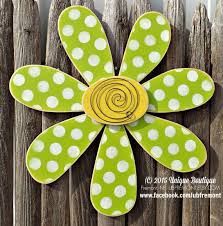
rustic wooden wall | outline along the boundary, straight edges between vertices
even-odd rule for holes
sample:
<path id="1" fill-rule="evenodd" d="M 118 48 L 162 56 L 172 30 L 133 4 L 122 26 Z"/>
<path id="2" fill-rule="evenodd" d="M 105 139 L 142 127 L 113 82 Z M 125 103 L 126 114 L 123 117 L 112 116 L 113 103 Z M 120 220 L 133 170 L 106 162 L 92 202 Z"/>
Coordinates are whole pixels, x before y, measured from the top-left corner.
<path id="1" fill-rule="evenodd" d="M 15 105 L 9 93 L 8 83 L 13 70 L 27 64 L 41 64 L 40 37 L 40 25 L 38 5 L 36 0 L 0 0 L 0 226 L 19 226 L 132 226 L 221 226 L 223 221 L 223 201 L 218 199 L 138 199 L 134 209 L 127 215 L 115 218 L 106 217 L 97 213 L 91 205 L 89 195 L 89 186 L 99 140 L 97 139 L 90 147 L 92 151 L 83 156 L 64 176 L 51 185 L 41 185 L 35 182 L 29 175 L 25 166 L 25 154 L 32 140 L 43 130 L 56 123 L 72 116 L 71 114 L 54 114 L 46 113 L 42 114 L 27 108 L 16 102 Z M 223 185 L 223 135 L 223 25 L 223 0 L 219 0 L 213 24 L 210 24 L 205 6 L 201 3 L 193 14 L 191 32 L 185 29 L 185 13 L 183 0 L 163 0 L 163 12 L 170 21 L 172 29 L 172 42 L 167 55 L 160 66 L 152 73 L 153 76 L 166 70 L 178 67 L 197 67 L 213 75 L 216 85 L 216 92 L 212 101 L 199 109 L 179 114 L 165 114 L 163 117 L 183 124 L 197 134 L 204 142 L 208 151 L 208 161 L 204 167 L 194 173 L 186 174 L 177 174 L 159 165 L 132 140 L 137 167 L 138 177 L 138 193 L 140 193 L 140 186 L 144 184 L 144 180 L 146 176 L 154 177 L 159 176 L 163 177 L 178 176 L 182 178 L 191 176 L 202 177 L 215 177 L 222 193 Z M 117 73 L 118 72 L 125 47 L 130 30 L 138 16 L 147 11 L 152 10 L 150 0 L 133 0 L 129 13 L 126 0 L 105 0 L 105 6 L 103 14 L 100 18 L 106 31 L 110 43 Z M 44 64 L 58 68 L 80 79 L 80 76 L 72 66 L 64 51 L 59 39 L 57 31 L 57 19 L 63 9 L 74 4 L 84 5 L 94 10 L 94 0 L 52 0 L 49 14 L 46 57 Z M 188 190 L 173 190 L 172 192 L 184 193 Z M 169 185 L 163 190 L 157 190 L 162 193 L 168 190 Z M 207 188 L 203 193 L 209 193 Z"/>

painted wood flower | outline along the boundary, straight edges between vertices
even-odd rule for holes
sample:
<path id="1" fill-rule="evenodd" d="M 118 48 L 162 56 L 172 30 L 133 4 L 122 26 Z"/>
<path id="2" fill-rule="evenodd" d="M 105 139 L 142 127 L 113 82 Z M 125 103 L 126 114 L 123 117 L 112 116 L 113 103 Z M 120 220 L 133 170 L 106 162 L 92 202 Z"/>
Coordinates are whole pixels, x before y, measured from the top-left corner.
<path id="1" fill-rule="evenodd" d="M 119 75 L 115 76 L 112 58 L 108 42 L 103 28 L 100 22 L 93 12 L 83 6 L 73 6 L 64 10 L 59 19 L 59 34 L 64 47 L 70 59 L 88 84 L 89 87 L 68 75 L 54 68 L 38 65 L 25 66 L 15 71 L 10 82 L 10 90 L 15 99 L 28 107 L 45 112 L 85 112 L 85 113 L 57 124 L 47 129 L 34 140 L 27 153 L 26 164 L 29 172 L 36 181 L 45 184 L 52 183 L 64 174 L 81 156 L 100 132 L 104 129 L 97 155 L 90 188 L 91 202 L 97 211 L 108 216 L 117 216 L 125 214 L 132 209 L 136 201 L 137 185 L 136 171 L 134 158 L 128 137 L 130 135 L 140 144 L 145 151 L 161 164 L 168 168 L 178 172 L 188 172 L 196 170 L 204 164 L 207 157 L 206 150 L 203 144 L 192 132 L 180 125 L 149 114 L 147 112 L 155 113 L 176 112 L 192 109 L 202 105 L 210 99 L 214 92 L 214 84 L 210 76 L 201 70 L 186 68 L 174 69 L 160 75 L 143 84 L 138 83 L 143 79 L 158 65 L 164 56 L 170 43 L 171 30 L 167 19 L 159 13 L 155 12 L 146 13 L 139 18 L 132 29 L 123 59 Z"/>

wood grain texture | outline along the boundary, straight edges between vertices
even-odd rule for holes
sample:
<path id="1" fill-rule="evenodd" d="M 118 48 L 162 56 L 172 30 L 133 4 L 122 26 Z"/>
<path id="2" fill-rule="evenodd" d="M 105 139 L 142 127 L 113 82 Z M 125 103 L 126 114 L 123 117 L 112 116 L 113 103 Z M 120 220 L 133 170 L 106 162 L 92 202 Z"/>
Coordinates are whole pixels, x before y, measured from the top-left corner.
<path id="1" fill-rule="evenodd" d="M 222 109 L 223 103 L 223 63 L 222 59 L 223 47 L 223 28 L 222 24 L 223 18 L 223 0 L 219 0 L 216 10 L 215 18 L 214 19 L 212 29 L 212 39 L 211 43 L 212 47 L 212 75 L 215 82 L 216 91 L 211 103 L 211 118 L 210 139 L 210 143 L 211 147 L 210 152 L 210 176 L 216 178 L 217 184 L 220 188 L 217 192 L 222 194 L 223 190 L 223 156 L 222 152 L 223 142 L 223 107 Z M 223 207 L 222 200 L 216 199 L 211 199 L 210 204 L 210 226 L 217 226 L 222 225 L 223 219 Z M 211 191 L 211 193 L 217 193 L 215 191 Z"/>
<path id="2" fill-rule="evenodd" d="M 70 204 L 71 226 L 77 226 L 81 225 L 96 226 L 97 224 L 97 212 L 93 207 L 90 200 L 90 184 L 92 176 L 94 164 L 99 143 L 99 136 L 90 146 L 84 155 L 76 162 L 72 168 L 70 176 Z M 94 4 L 93 0 L 71 0 L 71 5 L 82 5 L 87 7 L 94 11 Z M 83 78 L 73 66 L 72 73 L 74 77 L 84 82 Z"/>
<path id="3" fill-rule="evenodd" d="M 42 185 L 42 209 L 41 220 L 42 226 L 55 226 L 59 225 L 62 226 L 66 226 L 70 225 L 69 200 L 69 172 L 67 172 L 59 179 L 54 183 L 50 185 Z M 48 26 L 47 42 L 46 53 L 46 65 L 56 68 L 58 68 L 66 73 L 70 73 L 70 63 L 61 43 L 58 33 L 58 20 L 59 16 L 63 9 L 69 6 L 69 0 L 62 0 L 64 1 L 56 0 L 52 0 L 49 13 Z M 63 114 L 43 113 L 43 119 L 42 117 L 43 126 L 43 130 L 44 130 L 53 125 L 70 117 L 70 114 Z"/>
<path id="4" fill-rule="evenodd" d="M 146 153 L 137 143 L 133 138 L 131 141 L 134 153 L 136 163 L 138 191 L 136 204 L 134 208 L 128 215 L 128 225 L 134 226 L 138 226 L 145 225 L 149 222 L 150 226 L 156 225 L 156 203 L 155 199 L 140 199 L 140 193 L 154 193 L 151 191 L 144 191 L 140 186 L 149 187 L 145 182 L 145 178 L 148 177 L 154 178 L 156 173 L 156 167 L 155 160 Z M 150 1 L 146 0 L 147 1 L 140 1 L 134 0 L 131 9 L 130 18 L 130 22 L 131 26 L 133 26 L 138 17 L 144 13 L 150 11 Z M 151 184 L 150 187 L 154 187 L 154 184 Z M 149 75 L 148 78 L 149 80 Z"/>
<path id="5" fill-rule="evenodd" d="M 105 4 L 102 21 L 104 28 L 106 32 L 111 49 L 112 54 L 115 67 L 116 74 L 118 73 L 125 48 L 127 41 L 129 33 L 128 18 L 127 4 L 126 0 L 105 0 Z M 118 217 L 116 218 L 112 218 L 104 216 L 98 213 L 98 226 L 102 226 L 106 225 L 111 226 L 121 226 L 125 225 L 125 216 Z"/>
<path id="6" fill-rule="evenodd" d="M 15 136 L 14 149 L 14 167 L 15 171 L 14 178 L 14 191 L 15 199 L 14 197 L 15 220 L 14 218 L 15 225 L 22 226 L 40 226 L 40 221 L 41 191 L 40 186 L 32 179 L 27 170 L 25 164 L 25 156 L 29 146 L 34 139 L 41 131 L 41 114 L 36 111 L 29 109 L 22 105 L 16 102 L 15 107 L 15 127 L 14 132 Z M 36 1 L 32 0 L 14 0 L 14 13 L 13 17 L 14 23 L 14 54 L 15 68 L 17 68 L 29 64 L 39 64 L 41 59 L 40 54 L 40 24 L 38 8 Z"/>
<path id="7" fill-rule="evenodd" d="M 13 72 L 13 12 L 12 1 L 6 0 L 0 0 L 0 63 L 1 67 L 0 74 L 0 92 L 1 90 L 0 99 L 0 204 L 0 224 L 5 225 L 12 225 L 13 213 L 13 166 L 13 120 L 14 116 L 13 111 L 13 107 L 14 103 L 10 94 L 9 89 L 9 80 Z"/>
<path id="8" fill-rule="evenodd" d="M 207 13 L 206 7 L 201 3 L 197 8 L 194 14 L 192 21 L 192 27 L 189 38 L 188 51 L 188 67 L 198 68 L 210 74 L 211 62 L 211 29 L 210 24 Z M 209 152 L 210 142 L 209 138 L 210 134 L 210 108 L 208 103 L 203 106 L 191 111 L 184 113 L 184 125 L 196 134 L 202 141 L 205 145 L 207 150 L 208 156 L 208 160 L 204 167 L 192 173 L 186 174 L 183 176 L 190 179 L 192 177 L 200 178 L 205 177 L 209 178 L 209 159 L 210 157 Z M 183 199 L 182 221 L 182 225 L 192 226 L 207 226 L 209 223 L 209 199 L 202 198 L 198 199 L 191 198 L 191 199 Z M 184 189 L 184 193 L 193 193 L 200 192 L 206 194 L 210 193 L 209 192 L 208 188 L 204 189 L 199 189 L 195 188 L 200 184 L 189 184 L 188 189 Z"/>
<path id="9" fill-rule="evenodd" d="M 166 71 L 175 68 L 179 68 L 184 66 L 185 54 L 185 38 L 184 9 L 182 0 L 164 0 L 163 5 L 164 9 L 163 10 L 164 14 L 170 22 L 172 35 L 170 47 L 164 60 L 162 65 L 165 72 Z M 181 211 L 182 203 L 180 199 L 157 199 L 156 218 L 156 224 L 160 226 L 177 226 L 181 224 Z M 172 176 L 175 177 L 182 176 L 166 168 L 159 164 L 157 164 L 157 177 L 168 178 Z M 171 113 L 163 115 L 167 119 L 181 124 L 183 122 L 182 113 Z M 170 185 L 168 182 L 164 188 L 157 188 L 157 193 L 179 193 L 182 191 L 175 189 L 170 190 Z"/>

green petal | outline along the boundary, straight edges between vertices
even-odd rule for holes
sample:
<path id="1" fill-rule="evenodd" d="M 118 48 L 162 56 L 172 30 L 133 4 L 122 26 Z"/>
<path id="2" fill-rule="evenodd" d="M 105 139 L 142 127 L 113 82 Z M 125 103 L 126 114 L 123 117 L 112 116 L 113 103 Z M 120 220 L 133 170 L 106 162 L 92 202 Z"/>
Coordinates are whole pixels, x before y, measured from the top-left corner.
<path id="1" fill-rule="evenodd" d="M 140 81 L 148 75 L 160 62 L 166 53 L 170 43 L 171 37 L 171 31 L 169 23 L 165 17 L 161 14 L 157 12 L 150 12 L 146 13 L 139 18 L 134 25 L 127 44 L 126 50 L 124 55 L 120 72 L 120 75 L 129 77 L 138 81 Z"/>
<path id="2" fill-rule="evenodd" d="M 70 59 L 75 66 L 88 84 L 91 84 L 102 78 L 110 77 L 114 75 L 114 69 L 112 57 L 110 49 L 105 32 L 99 20 L 95 14 L 89 9 L 82 6 L 71 6 L 64 10 L 60 16 L 59 21 L 59 34 L 64 47 Z"/>
<path id="3" fill-rule="evenodd" d="M 179 172 L 190 172 L 195 170 L 201 167 L 206 161 L 207 155 L 205 147 L 201 141 L 190 131 L 184 127 L 180 125 L 157 117 L 147 114 L 143 118 L 133 123 L 128 125 L 127 128 L 131 134 L 142 147 L 145 151 L 161 164 L 166 167 L 172 170 Z"/>
<path id="4" fill-rule="evenodd" d="M 149 106 L 148 111 L 151 112 L 161 113 L 176 112 L 192 109 L 200 106 L 204 104 L 213 96 L 215 88 L 214 83 L 212 79 L 209 75 L 202 71 L 197 69 L 189 68 L 183 69 L 176 69 L 168 71 L 158 76 L 143 84 L 143 85 L 147 91 L 149 98 Z"/>
<path id="5" fill-rule="evenodd" d="M 15 71 L 10 81 L 10 91 L 13 97 L 19 102 L 30 108 L 46 112 L 83 112 L 82 101 L 82 97 L 85 91 L 88 87 L 79 81 L 64 73 L 56 69 L 47 66 L 35 65 L 30 65 L 22 67 Z"/>
<path id="6" fill-rule="evenodd" d="M 95 209 L 99 212 L 104 215 L 111 216 L 119 216 L 125 214 L 130 211 L 133 207 L 135 203 L 137 190 L 136 179 L 136 172 L 135 163 L 131 147 L 126 133 L 124 127 L 120 126 L 106 126 L 105 130 L 102 137 L 94 168 L 93 177 L 92 177 L 90 193 L 91 197 L 91 201 Z"/>
<path id="7" fill-rule="evenodd" d="M 31 145 L 27 153 L 26 159 L 26 163 L 28 170 L 31 175 L 36 181 L 40 183 L 47 184 L 51 183 L 55 181 L 65 173 L 80 157 L 86 150 L 102 129 L 102 125 L 94 122 L 90 118 L 85 115 L 82 115 L 75 117 L 57 124 L 49 128 L 37 137 Z"/>

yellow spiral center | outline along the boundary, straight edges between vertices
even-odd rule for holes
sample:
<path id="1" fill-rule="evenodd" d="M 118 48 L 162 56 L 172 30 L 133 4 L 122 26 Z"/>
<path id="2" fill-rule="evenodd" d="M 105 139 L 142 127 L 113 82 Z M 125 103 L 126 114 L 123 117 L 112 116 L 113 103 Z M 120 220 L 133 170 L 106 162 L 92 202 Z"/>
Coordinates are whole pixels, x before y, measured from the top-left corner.
<path id="1" fill-rule="evenodd" d="M 83 97 L 83 102 L 84 110 L 87 115 L 92 118 L 98 122 L 105 124 L 117 125 L 126 124 L 130 123 L 135 121 L 144 115 L 148 107 L 148 95 L 144 89 L 139 83 L 134 80 L 119 76 L 115 77 L 106 79 L 102 79 L 93 84 L 85 93 Z"/>

